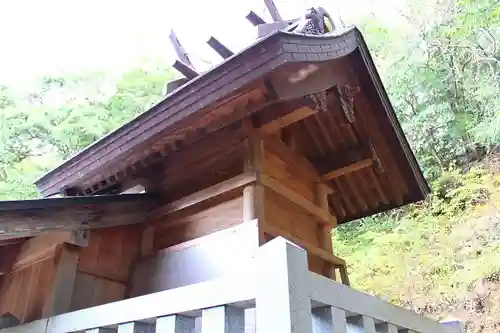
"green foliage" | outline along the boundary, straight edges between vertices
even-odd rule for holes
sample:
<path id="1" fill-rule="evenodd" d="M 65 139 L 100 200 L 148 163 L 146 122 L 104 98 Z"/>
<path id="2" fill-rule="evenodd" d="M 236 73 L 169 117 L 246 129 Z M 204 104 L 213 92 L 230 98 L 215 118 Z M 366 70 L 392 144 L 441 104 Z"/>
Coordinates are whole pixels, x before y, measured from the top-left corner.
<path id="1" fill-rule="evenodd" d="M 120 126 L 142 112 L 147 107 L 161 99 L 164 85 L 175 77 L 170 69 L 151 67 L 132 69 L 118 77 L 109 74 L 96 72 L 83 75 L 68 75 L 63 77 L 53 76 L 41 78 L 23 89 L 15 86 L 0 86 L 0 126 L 1 130 L 0 143 L 0 199 L 23 199 L 38 196 L 31 183 L 39 176 L 76 152 L 91 144 L 104 135 Z"/>
<path id="2" fill-rule="evenodd" d="M 372 50 L 399 118 L 421 165 L 429 179 L 434 179 L 451 164 L 461 164 L 480 157 L 500 141 L 500 53 L 500 24 L 498 0 L 465 1 L 447 1 L 429 0 L 422 2 L 413 1 L 400 10 L 402 20 L 396 27 L 387 25 L 371 17 L 364 22 L 361 27 Z"/>
<path id="3" fill-rule="evenodd" d="M 333 237 L 334 251 L 348 262 L 352 284 L 357 288 L 376 294 L 397 304 L 440 317 L 446 316 L 450 312 L 457 309 L 457 305 L 482 278 L 500 271 L 500 264 L 497 257 L 500 246 L 500 213 L 497 208 L 500 203 L 500 180 L 498 176 L 477 167 L 464 174 L 456 169 L 447 170 L 433 185 L 433 194 L 423 203 L 412 205 L 404 209 L 344 225 L 336 229 Z"/>

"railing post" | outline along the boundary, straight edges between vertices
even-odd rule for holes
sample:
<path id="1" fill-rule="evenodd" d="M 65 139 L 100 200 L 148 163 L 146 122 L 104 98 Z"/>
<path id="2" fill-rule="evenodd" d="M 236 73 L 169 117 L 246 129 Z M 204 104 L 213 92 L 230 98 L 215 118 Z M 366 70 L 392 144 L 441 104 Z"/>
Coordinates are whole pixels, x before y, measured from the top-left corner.
<path id="1" fill-rule="evenodd" d="M 202 316 L 201 333 L 210 333 L 214 332 L 221 333 L 244 333 L 245 329 L 244 309 L 236 308 L 229 306 L 219 306 L 217 307 L 210 308 L 202 310 Z"/>
<path id="2" fill-rule="evenodd" d="M 156 319 L 156 329 L 155 333 L 195 333 L 195 319 L 190 317 L 186 317 L 181 315 L 171 315 L 169 316 L 160 317 Z"/>
<path id="3" fill-rule="evenodd" d="M 361 316 L 353 317 L 349 318 L 348 323 L 348 332 L 353 333 L 376 333 L 375 324 L 374 319 L 363 315 L 359 315 Z"/>
<path id="4" fill-rule="evenodd" d="M 117 333 L 154 333 L 155 329 L 153 325 L 137 322 L 128 322 L 130 323 L 126 323 L 118 325 L 118 328 Z"/>
<path id="5" fill-rule="evenodd" d="M 314 308 L 312 312 L 313 316 L 313 333 L 348 333 L 347 326 L 346 318 L 346 314 L 344 310 L 329 306 Z"/>
<path id="6" fill-rule="evenodd" d="M 309 275 L 306 251 L 294 245 L 283 238 L 279 237 L 259 247 L 257 254 L 256 309 L 256 333 L 312 333 L 311 301 L 309 294 Z"/>

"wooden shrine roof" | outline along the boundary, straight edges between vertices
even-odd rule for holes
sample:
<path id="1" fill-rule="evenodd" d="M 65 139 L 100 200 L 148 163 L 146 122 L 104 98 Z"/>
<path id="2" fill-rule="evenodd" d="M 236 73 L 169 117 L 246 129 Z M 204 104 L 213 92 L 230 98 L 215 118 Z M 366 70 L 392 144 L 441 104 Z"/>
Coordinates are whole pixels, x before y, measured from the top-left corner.
<path id="1" fill-rule="evenodd" d="M 299 108 L 306 95 L 324 90 L 328 91 L 328 112 L 317 112 L 285 127 L 295 137 L 298 148 L 323 174 L 335 192 L 331 199 L 331 206 L 341 223 L 423 199 L 428 192 L 428 188 L 393 110 L 362 35 L 358 29 L 352 28 L 339 32 L 313 36 L 281 31 L 273 32 L 241 52 L 233 55 L 206 73 L 197 76 L 167 95 L 161 102 L 68 160 L 38 180 L 35 184 L 44 197 L 70 189 L 79 195 L 92 195 L 111 192 L 113 188 L 129 177 L 162 163 L 158 170 L 165 170 L 179 160 L 175 157 L 191 148 L 201 152 L 234 139 L 240 143 L 243 139 L 240 132 L 242 118 L 253 117 L 252 121 L 263 128 L 273 122 L 275 115 L 282 117 L 295 108 Z M 177 177 L 175 173 L 167 173 L 165 177 Z"/>

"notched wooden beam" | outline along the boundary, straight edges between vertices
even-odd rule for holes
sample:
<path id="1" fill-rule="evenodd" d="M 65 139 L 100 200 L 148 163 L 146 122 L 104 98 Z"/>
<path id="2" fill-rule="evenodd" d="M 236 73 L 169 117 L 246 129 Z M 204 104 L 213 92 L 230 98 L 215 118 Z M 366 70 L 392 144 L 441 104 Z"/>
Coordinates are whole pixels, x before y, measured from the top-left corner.
<path id="1" fill-rule="evenodd" d="M 273 0 L 264 0 L 264 2 L 272 18 L 275 22 L 283 20 Z"/>
<path id="2" fill-rule="evenodd" d="M 252 25 L 257 26 L 261 24 L 266 24 L 266 22 L 259 16 L 255 13 L 255 12 L 251 11 L 247 14 L 246 18 Z"/>
<path id="3" fill-rule="evenodd" d="M 199 73 L 195 71 L 192 67 L 185 63 L 179 60 L 175 60 L 171 67 L 173 67 L 188 79 L 193 79 L 199 75 Z"/>
<path id="4" fill-rule="evenodd" d="M 234 55 L 234 52 L 233 52 L 214 37 L 210 37 L 210 38 L 207 42 L 208 45 L 223 58 L 226 59 Z"/>
<path id="5" fill-rule="evenodd" d="M 171 67 L 173 67 L 187 78 L 192 79 L 199 75 L 194 68 L 193 65 L 188 56 L 187 53 L 181 44 L 178 38 L 172 29 L 169 35 L 169 39 L 175 52 L 177 56 L 178 60 L 175 60 Z"/>
<path id="6" fill-rule="evenodd" d="M 187 53 L 181 44 L 177 36 L 173 30 L 170 31 L 169 38 L 170 42 L 180 62 L 181 62 L 191 67 L 192 67 L 192 64 L 187 54 Z"/>

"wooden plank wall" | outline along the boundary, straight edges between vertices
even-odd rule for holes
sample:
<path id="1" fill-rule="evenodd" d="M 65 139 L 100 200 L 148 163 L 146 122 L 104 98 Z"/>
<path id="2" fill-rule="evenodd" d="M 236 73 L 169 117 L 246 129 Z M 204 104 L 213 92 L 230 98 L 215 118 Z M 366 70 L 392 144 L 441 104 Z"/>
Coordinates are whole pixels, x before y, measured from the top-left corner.
<path id="1" fill-rule="evenodd" d="M 261 137 L 262 142 L 262 161 L 260 182 L 264 185 L 264 214 L 261 228 L 265 233 L 265 242 L 277 236 L 282 236 L 296 242 L 308 251 L 310 270 L 314 272 L 335 278 L 332 262 L 338 259 L 333 256 L 332 252 L 330 231 L 335 226 L 336 220 L 330 213 L 328 205 L 323 205 L 321 201 L 326 201 L 327 193 L 319 190 L 326 186 L 316 169 L 311 165 L 307 159 L 276 137 Z"/>
<path id="2" fill-rule="evenodd" d="M 154 246 L 155 250 L 160 250 L 178 244 L 237 225 L 243 221 L 243 205 L 242 192 L 240 191 L 226 195 L 221 195 L 210 200 L 179 211 L 164 217 L 158 224 L 155 229 L 154 240 Z"/>
<path id="3" fill-rule="evenodd" d="M 52 288 L 55 271 L 55 257 L 54 255 L 46 259 L 0 277 L 0 313 L 11 313 L 23 323 L 42 318 L 46 301 L 50 296 Z"/>
<path id="4" fill-rule="evenodd" d="M 140 237 L 141 233 L 141 226 L 137 225 L 126 226 L 98 229 L 91 232 L 89 245 L 81 250 L 77 270 L 71 306 L 72 311 L 120 300 L 126 298 L 129 279 L 133 266 L 138 258 Z"/>

